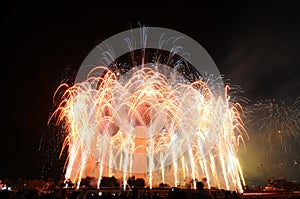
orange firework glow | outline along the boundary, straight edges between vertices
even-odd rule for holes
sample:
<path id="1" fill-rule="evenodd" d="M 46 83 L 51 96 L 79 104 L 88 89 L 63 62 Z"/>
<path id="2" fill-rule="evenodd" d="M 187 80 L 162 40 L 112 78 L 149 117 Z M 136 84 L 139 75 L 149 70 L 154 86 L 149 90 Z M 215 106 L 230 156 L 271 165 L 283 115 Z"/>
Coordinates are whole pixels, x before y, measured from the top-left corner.
<path id="1" fill-rule="evenodd" d="M 197 179 L 207 178 L 208 188 L 215 187 L 242 192 L 242 188 L 244 184 L 244 179 L 237 155 L 237 150 L 245 132 L 239 113 L 242 109 L 239 104 L 232 104 L 227 95 L 228 85 L 224 88 L 225 96 L 216 97 L 204 81 L 199 80 L 191 83 L 183 80 L 182 76 L 165 66 L 157 64 L 150 64 L 140 67 L 135 67 L 125 74 L 120 76 L 105 67 L 97 67 L 92 70 L 87 80 L 69 87 L 63 83 L 56 91 L 65 90 L 61 103 L 50 119 L 57 119 L 57 124 L 63 122 L 67 135 L 63 146 L 68 148 L 68 158 L 66 164 L 66 178 L 80 185 L 80 181 L 83 177 L 92 176 L 97 177 L 99 189 L 102 176 L 114 176 L 123 179 L 125 188 L 127 178 L 132 175 L 144 177 L 151 189 L 161 183 L 167 183 L 173 186 L 183 185 Z M 100 76 L 90 75 L 97 74 L 97 70 L 106 71 Z"/>

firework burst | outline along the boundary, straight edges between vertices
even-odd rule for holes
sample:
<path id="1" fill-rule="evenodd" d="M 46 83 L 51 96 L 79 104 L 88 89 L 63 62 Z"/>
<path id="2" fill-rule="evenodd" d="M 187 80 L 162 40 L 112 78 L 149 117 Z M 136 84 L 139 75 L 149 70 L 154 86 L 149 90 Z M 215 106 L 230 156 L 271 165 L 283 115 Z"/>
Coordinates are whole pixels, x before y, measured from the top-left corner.
<path id="1" fill-rule="evenodd" d="M 252 142 L 256 147 L 258 149 L 266 154 L 270 157 L 274 157 L 281 152 L 285 152 L 287 153 L 293 151 L 297 143 L 295 138 L 299 136 L 300 125 L 299 114 L 299 102 L 297 101 L 291 106 L 286 106 L 283 101 L 278 101 L 274 100 L 268 100 L 260 101 L 248 108 L 247 116 L 249 123 L 248 127 Z"/>
<path id="2" fill-rule="evenodd" d="M 206 79 L 181 56 L 175 55 L 180 46 L 173 47 L 170 53 L 165 56 L 160 50 L 149 56 L 146 49 L 134 51 L 129 44 L 131 64 L 125 62 L 120 63 L 115 59 L 110 65 L 95 67 L 87 73 L 85 80 L 77 83 L 70 87 L 66 84 L 60 85 L 56 93 L 62 94 L 61 101 L 50 120 L 62 125 L 66 133 L 64 147 L 68 147 L 68 157 L 66 167 L 66 179 L 71 179 L 79 187 L 81 178 L 88 176 L 96 176 L 99 188 L 102 176 L 110 176 L 115 175 L 123 180 L 124 190 L 126 185 L 126 178 L 131 175 L 145 177 L 151 189 L 154 182 L 168 183 L 175 186 L 206 177 L 209 187 L 213 186 L 220 188 L 242 191 L 242 186 L 244 182 L 242 171 L 237 156 L 237 150 L 246 132 L 240 116 L 241 106 L 237 103 L 232 103 L 227 95 L 228 85 L 222 88 L 222 84 L 216 84 L 217 80 L 208 75 Z M 111 50 L 104 55 L 110 54 L 105 60 L 111 59 L 114 54 Z M 155 61 L 147 62 L 148 57 L 154 58 Z M 144 45 L 146 38 L 143 34 L 142 39 Z"/>

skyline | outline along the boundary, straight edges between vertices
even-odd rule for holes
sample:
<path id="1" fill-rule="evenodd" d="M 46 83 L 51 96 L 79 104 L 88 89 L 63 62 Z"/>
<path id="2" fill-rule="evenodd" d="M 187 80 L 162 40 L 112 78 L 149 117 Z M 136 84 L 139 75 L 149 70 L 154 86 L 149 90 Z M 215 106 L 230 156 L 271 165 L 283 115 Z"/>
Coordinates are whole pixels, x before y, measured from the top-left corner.
<path id="1" fill-rule="evenodd" d="M 215 10 L 211 8 L 202 14 L 182 12 L 184 16 L 178 16 L 172 12 L 160 13 L 154 16 L 146 12 L 123 12 L 122 19 L 106 18 L 110 11 L 98 13 L 90 7 L 81 10 L 80 5 L 74 5 L 74 9 L 66 10 L 63 6 L 55 13 L 48 12 L 42 9 L 27 15 L 31 11 L 36 11 L 28 6 L 23 9 L 21 5 L 17 5 L 7 17 L 8 26 L 17 19 L 18 25 L 11 30 L 15 33 L 11 33 L 16 45 L 10 45 L 8 49 L 9 67 L 6 68 L 8 76 L 5 77 L 7 98 L 5 104 L 6 119 L 4 123 L 5 127 L 2 136 L 1 145 L 4 149 L 3 160 L 1 167 L 0 177 L 19 178 L 38 178 L 40 175 L 42 159 L 41 154 L 38 150 L 42 134 L 47 128 L 47 121 L 51 108 L 52 98 L 62 72 L 67 68 L 76 71 L 85 57 L 94 46 L 110 36 L 136 26 L 138 22 L 146 26 L 155 26 L 173 29 L 183 33 L 193 38 L 202 45 L 212 58 L 225 78 L 229 80 L 231 84 L 240 86 L 244 92 L 241 96 L 249 99 L 251 104 L 259 100 L 270 99 L 284 100 L 289 106 L 299 95 L 300 86 L 299 73 L 300 60 L 298 56 L 300 49 L 300 28 L 297 16 L 293 11 L 293 6 L 281 5 L 270 6 L 270 11 L 265 11 L 263 7 L 256 11 L 255 5 L 242 5 L 240 9 L 232 7 L 225 11 L 220 8 Z M 285 9 L 284 16 L 278 16 L 278 12 Z M 230 10 L 232 15 L 227 15 Z"/>

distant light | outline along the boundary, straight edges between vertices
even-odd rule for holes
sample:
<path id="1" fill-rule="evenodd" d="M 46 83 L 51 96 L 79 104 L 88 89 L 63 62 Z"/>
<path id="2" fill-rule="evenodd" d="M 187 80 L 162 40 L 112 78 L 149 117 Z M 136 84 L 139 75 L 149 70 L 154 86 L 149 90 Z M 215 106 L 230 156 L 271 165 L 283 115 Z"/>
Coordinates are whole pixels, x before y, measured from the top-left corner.
<path id="1" fill-rule="evenodd" d="M 3 186 L 2 188 L 3 192 L 5 190 L 12 191 L 12 188 L 11 187 Z"/>

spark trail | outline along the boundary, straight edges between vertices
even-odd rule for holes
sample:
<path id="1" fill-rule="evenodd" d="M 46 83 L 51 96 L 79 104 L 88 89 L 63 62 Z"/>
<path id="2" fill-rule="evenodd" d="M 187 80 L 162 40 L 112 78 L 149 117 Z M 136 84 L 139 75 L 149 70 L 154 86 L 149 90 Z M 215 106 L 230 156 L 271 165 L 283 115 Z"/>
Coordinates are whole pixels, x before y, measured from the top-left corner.
<path id="1" fill-rule="evenodd" d="M 242 171 L 236 153 L 245 132 L 240 116 L 241 107 L 237 104 L 232 105 L 228 100 L 228 96 L 217 98 L 213 94 L 204 81 L 200 80 L 192 82 L 185 81 L 183 76 L 170 67 L 159 64 L 146 64 L 142 67 L 135 67 L 125 74 L 119 77 L 112 71 L 105 67 L 97 67 L 89 74 L 96 74 L 97 69 L 102 71 L 102 76 L 91 76 L 85 81 L 69 87 L 63 83 L 56 91 L 64 90 L 61 103 L 51 118 L 56 118 L 58 124 L 63 122 L 67 135 L 64 143 L 64 147 L 68 146 L 69 152 L 66 171 L 66 179 L 70 179 L 80 185 L 80 179 L 86 176 L 94 176 L 98 178 L 98 187 L 100 184 L 102 176 L 114 175 L 126 181 L 127 176 L 133 175 L 145 177 L 150 187 L 157 186 L 154 182 L 165 182 L 175 186 L 206 177 L 208 185 L 229 190 L 237 190 L 241 192 L 244 181 Z M 228 87 L 224 88 L 226 92 Z"/>
<path id="2" fill-rule="evenodd" d="M 240 105 L 231 101 L 227 93 L 229 87 L 225 86 L 217 68 L 208 54 L 197 42 L 183 34 L 169 29 L 151 27 L 135 29 L 117 34 L 106 40 L 93 49 L 83 62 L 73 86 L 63 84 L 59 86 L 54 96 L 55 99 L 59 98 L 61 102 L 50 119 L 62 127 L 66 133 L 63 149 L 68 147 L 68 156 L 65 177 L 80 186 L 80 180 L 88 175 L 98 178 L 98 189 L 104 176 L 115 176 L 123 181 L 123 188 L 126 189 L 126 179 L 132 175 L 146 179 L 147 185 L 151 188 L 157 186 L 160 182 L 167 183 L 172 186 L 184 185 L 196 180 L 206 178 L 208 187 L 215 187 L 242 192 L 242 188 L 245 184 L 241 167 L 237 154 L 239 145 L 244 143 L 243 137 L 247 134 L 244 128 L 240 113 L 242 109 Z"/>

